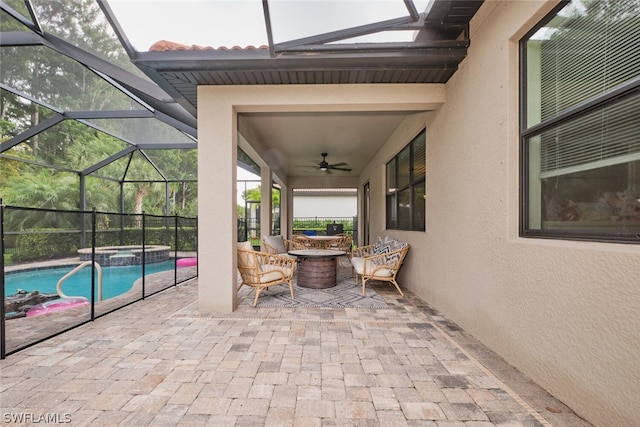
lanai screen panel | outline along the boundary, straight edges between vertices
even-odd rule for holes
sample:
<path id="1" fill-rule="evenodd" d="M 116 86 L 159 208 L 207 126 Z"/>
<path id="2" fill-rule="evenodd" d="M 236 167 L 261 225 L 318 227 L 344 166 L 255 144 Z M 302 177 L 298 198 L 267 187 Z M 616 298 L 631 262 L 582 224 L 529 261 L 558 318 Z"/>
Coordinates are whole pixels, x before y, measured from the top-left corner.
<path id="1" fill-rule="evenodd" d="M 91 123 L 102 129 L 108 131 L 113 135 L 135 144 L 163 144 L 169 147 L 173 145 L 194 146 L 195 140 L 175 128 L 152 117 L 148 118 L 129 118 L 107 119 L 94 119 L 86 120 L 87 123 Z"/>
<path id="2" fill-rule="evenodd" d="M 153 2 L 118 0 L 107 0 L 134 49 L 140 52 L 148 51 L 156 41 L 165 40 L 188 45 L 219 47 L 248 46 L 259 46 L 268 44 L 268 42 L 261 0 L 225 1 L 188 1 L 172 0 Z M 141 27 L 141 16 L 148 16 L 144 23 L 144 27 Z"/>
<path id="3" fill-rule="evenodd" d="M 96 0 L 31 0 L 40 24 L 46 32 L 50 33 L 80 48 L 92 53 L 113 64 L 117 65 L 139 77 L 149 80 L 147 76 L 131 63 L 127 54 L 101 10 Z M 136 16 L 139 26 L 141 16 Z M 149 8 L 149 2 L 141 2 L 146 3 Z"/>
<path id="4" fill-rule="evenodd" d="M 8 152 L 26 159 L 31 160 L 39 164 L 54 167 L 62 167 L 70 170 L 81 171 L 122 150 L 129 145 L 122 141 L 72 120 L 67 120 L 37 134 L 16 146 Z"/>
<path id="5" fill-rule="evenodd" d="M 143 107 L 105 80 L 83 65 L 44 46 L 1 47 L 2 63 L 0 70 L 0 80 L 5 84 L 27 95 L 65 111 L 143 110 Z"/>
<path id="6" fill-rule="evenodd" d="M 192 180 L 197 180 L 197 150 L 195 149 L 168 149 L 145 149 L 144 151 L 147 156 L 163 173 L 169 181 Z"/>
<path id="7" fill-rule="evenodd" d="M 400 0 L 376 1 L 371 2 L 359 1 L 340 2 L 336 1 L 318 1 L 292 2 L 285 2 L 273 1 L 269 2 L 269 9 L 272 25 L 274 43 L 281 43 L 287 41 L 294 40 L 371 24 L 397 18 L 408 17 L 409 13 L 404 1 Z M 413 41 L 413 34 L 405 32 L 396 34 L 395 30 L 393 32 L 387 32 L 382 35 L 369 35 L 358 38 L 359 42 L 380 42 Z M 414 2 L 418 11 L 424 11 L 428 0 Z"/>
<path id="8" fill-rule="evenodd" d="M 20 13 L 33 24 L 33 20 L 32 20 L 28 10 L 24 1 L 22 0 L 4 0 L 5 3 L 15 10 Z M 4 25 L 8 22 L 7 19 L 17 22 L 13 18 L 3 12 L 0 15 L 0 24 L 5 32 Z"/>

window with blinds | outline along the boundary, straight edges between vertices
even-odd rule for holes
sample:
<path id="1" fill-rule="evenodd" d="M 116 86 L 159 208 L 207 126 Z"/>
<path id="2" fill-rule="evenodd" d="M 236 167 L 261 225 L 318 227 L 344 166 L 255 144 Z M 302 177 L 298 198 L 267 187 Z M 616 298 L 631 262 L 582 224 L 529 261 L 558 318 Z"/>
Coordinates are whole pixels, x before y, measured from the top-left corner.
<path id="1" fill-rule="evenodd" d="M 540 163 L 540 177 L 545 178 L 577 172 L 631 161 L 640 160 L 640 97 L 635 96 L 605 107 L 599 108 L 575 120 L 560 125 L 541 134 Z"/>
<path id="2" fill-rule="evenodd" d="M 395 229 L 425 231 L 425 218 L 426 196 L 425 188 L 426 174 L 426 130 L 424 130 L 386 164 L 386 180 L 387 184 L 386 207 L 386 229 Z"/>
<path id="3" fill-rule="evenodd" d="M 523 101 L 521 138 L 522 180 L 522 210 L 521 234 L 525 236 L 553 236 L 584 239 L 640 241 L 640 0 L 621 0 L 614 2 L 602 0 L 587 2 L 574 0 L 556 10 L 522 41 L 521 74 Z"/>

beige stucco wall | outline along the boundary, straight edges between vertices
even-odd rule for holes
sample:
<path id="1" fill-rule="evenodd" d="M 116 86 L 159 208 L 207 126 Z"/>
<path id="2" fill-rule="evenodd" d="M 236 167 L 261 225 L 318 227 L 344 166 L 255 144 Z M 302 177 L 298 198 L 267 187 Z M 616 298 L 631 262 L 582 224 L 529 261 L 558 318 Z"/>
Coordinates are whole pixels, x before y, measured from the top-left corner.
<path id="1" fill-rule="evenodd" d="M 551 5 L 541 1 L 487 1 L 473 20 L 469 54 L 447 86 L 446 104 L 436 112 L 414 117 L 402 125 L 360 180 L 371 182 L 373 206 L 383 206 L 382 163 L 396 153 L 426 122 L 427 126 L 427 233 L 384 231 L 383 210 L 373 209 L 372 234 L 390 234 L 407 240 L 413 246 L 399 281 L 461 326 L 591 422 L 603 426 L 639 425 L 640 412 L 640 246 L 518 238 L 519 199 L 518 145 L 518 39 L 550 9 Z"/>

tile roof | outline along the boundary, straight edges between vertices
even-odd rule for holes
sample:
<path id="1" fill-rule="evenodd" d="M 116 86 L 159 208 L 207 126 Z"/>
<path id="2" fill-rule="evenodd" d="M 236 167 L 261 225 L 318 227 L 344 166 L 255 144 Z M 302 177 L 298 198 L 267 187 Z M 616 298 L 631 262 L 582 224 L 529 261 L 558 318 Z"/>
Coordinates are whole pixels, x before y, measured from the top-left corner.
<path id="1" fill-rule="evenodd" d="M 264 49 L 268 49 L 268 46 L 264 45 L 257 47 L 251 45 L 245 46 L 247 47 L 235 46 L 230 47 L 222 46 L 216 48 L 209 46 L 187 45 L 165 40 L 160 40 L 152 45 L 149 49 L 149 51 L 190 51 L 213 50 L 247 50 Z"/>

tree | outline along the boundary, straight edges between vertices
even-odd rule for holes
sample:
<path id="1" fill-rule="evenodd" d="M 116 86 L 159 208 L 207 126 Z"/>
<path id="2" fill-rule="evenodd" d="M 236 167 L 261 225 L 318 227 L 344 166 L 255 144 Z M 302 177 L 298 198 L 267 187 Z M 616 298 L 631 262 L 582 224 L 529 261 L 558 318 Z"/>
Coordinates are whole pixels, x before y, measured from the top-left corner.
<path id="1" fill-rule="evenodd" d="M 256 188 L 248 189 L 242 193 L 242 198 L 246 201 L 261 201 L 261 187 L 259 184 Z M 271 190 L 272 200 L 272 205 L 276 206 L 280 206 L 280 192 Z"/>
<path id="2" fill-rule="evenodd" d="M 62 111 L 127 110 L 145 108 L 87 67 L 47 47 L 41 46 L 3 47 L 0 71 L 2 82 Z M 22 158 L 41 164 L 81 171 L 124 149 L 127 143 L 76 120 L 64 121 L 32 137 L 4 153 L 16 158 Z M 95 0 L 49 0 L 34 3 L 36 15 L 45 31 L 128 70 L 135 69 L 108 24 Z M 165 214 L 165 194 L 164 179 L 138 151 L 130 158 L 124 158 L 102 168 L 87 179 L 86 186 L 88 205 L 112 211 L 120 211 L 118 180 L 157 181 L 161 184 L 144 183 L 125 184 L 126 209 Z M 78 180 L 73 174 L 74 185 L 67 178 L 44 191 L 38 191 L 25 195 L 19 195 L 19 189 L 27 191 L 46 175 L 38 167 L 1 158 L 0 197 L 11 198 L 14 203 L 26 203 L 30 206 L 45 206 L 62 209 L 79 207 Z M 16 136 L 52 116 L 57 112 L 0 88 L 0 141 Z M 175 129 L 155 119 L 119 119 L 92 119 L 93 123 L 126 140 L 159 142 L 181 136 Z M 173 150 L 157 165 L 171 175 L 192 171 L 194 180 L 197 161 L 196 150 Z M 170 189 L 174 212 L 196 213 L 196 183 L 171 183 Z M 2 22 L 2 31 L 27 30 L 20 22 L 8 18 Z M 47 178 L 53 182 L 62 174 L 49 171 Z M 28 16 L 28 11 L 18 4 L 15 9 Z M 145 120 L 151 126 L 139 126 Z M 102 180 L 101 176 L 116 180 Z"/>
<path id="3" fill-rule="evenodd" d="M 54 209 L 77 209 L 78 203 L 78 180 L 77 175 L 69 173 L 54 171 L 50 169 L 30 166 L 33 170 L 21 180 L 16 180 L 14 184 L 6 193 L 6 198 L 8 203 L 39 208 Z"/>

